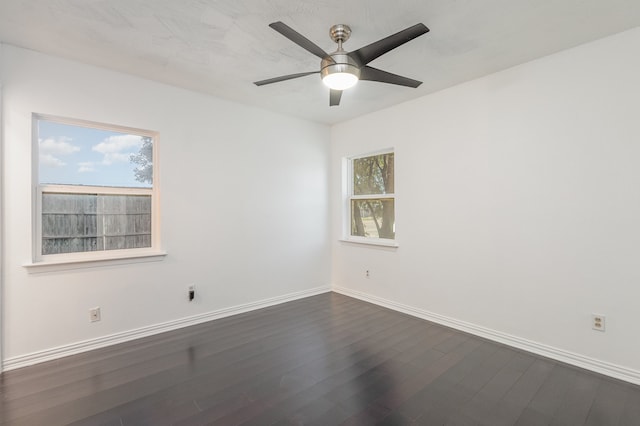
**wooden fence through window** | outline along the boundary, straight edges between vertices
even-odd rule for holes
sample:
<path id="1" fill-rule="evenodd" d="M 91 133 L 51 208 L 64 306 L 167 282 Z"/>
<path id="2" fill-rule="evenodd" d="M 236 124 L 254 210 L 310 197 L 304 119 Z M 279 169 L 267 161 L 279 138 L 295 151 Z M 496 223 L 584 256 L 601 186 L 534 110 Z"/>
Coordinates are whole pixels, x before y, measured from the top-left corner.
<path id="1" fill-rule="evenodd" d="M 58 193 L 42 193 L 42 255 L 81 252 L 151 247 L 151 195 L 78 194 Z"/>

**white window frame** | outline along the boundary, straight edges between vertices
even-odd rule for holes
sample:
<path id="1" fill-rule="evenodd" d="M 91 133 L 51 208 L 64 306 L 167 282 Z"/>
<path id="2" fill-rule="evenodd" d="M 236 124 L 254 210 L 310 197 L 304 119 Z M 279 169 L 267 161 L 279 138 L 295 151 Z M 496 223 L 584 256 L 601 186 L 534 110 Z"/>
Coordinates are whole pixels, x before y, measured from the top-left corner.
<path id="1" fill-rule="evenodd" d="M 353 167 L 354 160 L 384 154 L 393 153 L 395 162 L 396 153 L 394 148 L 387 148 L 380 150 L 343 158 L 343 186 L 342 190 L 343 194 L 343 236 L 341 241 L 352 243 L 392 247 L 398 247 L 396 230 L 394 239 L 374 237 L 367 237 L 351 235 L 351 206 L 353 200 L 370 199 L 393 199 L 395 207 L 394 212 L 394 227 L 397 220 L 397 215 L 396 190 L 395 185 L 397 182 L 394 169 L 394 194 L 380 194 L 354 195 L 354 190 Z"/>
<path id="2" fill-rule="evenodd" d="M 32 118 L 32 217 L 32 262 L 24 265 L 26 267 L 34 267 L 62 265 L 92 266 L 105 261 L 126 261 L 139 259 L 158 260 L 167 254 L 161 250 L 160 227 L 160 210 L 159 193 L 158 142 L 159 136 L 158 132 L 96 122 L 55 116 L 43 114 L 33 113 Z M 86 186 L 82 185 L 60 185 L 40 184 L 38 175 L 39 163 L 38 121 L 48 121 L 75 126 L 86 127 L 99 130 L 104 130 L 149 137 L 153 139 L 152 159 L 153 163 L 153 182 L 151 188 Z M 53 254 L 42 255 L 42 192 L 51 193 L 115 195 L 151 195 L 151 247 Z"/>

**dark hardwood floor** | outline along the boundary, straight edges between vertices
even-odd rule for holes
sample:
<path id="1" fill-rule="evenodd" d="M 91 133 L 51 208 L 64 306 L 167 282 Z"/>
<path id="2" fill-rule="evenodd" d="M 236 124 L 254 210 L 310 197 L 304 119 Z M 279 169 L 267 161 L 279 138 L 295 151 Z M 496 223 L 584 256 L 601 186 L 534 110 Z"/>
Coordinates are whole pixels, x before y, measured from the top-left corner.
<path id="1" fill-rule="evenodd" d="M 566 365 L 335 293 L 328 293 L 22 369 L 0 375 L 0 424 L 7 425 L 300 425 L 539 425 L 640 425 L 640 387 Z"/>

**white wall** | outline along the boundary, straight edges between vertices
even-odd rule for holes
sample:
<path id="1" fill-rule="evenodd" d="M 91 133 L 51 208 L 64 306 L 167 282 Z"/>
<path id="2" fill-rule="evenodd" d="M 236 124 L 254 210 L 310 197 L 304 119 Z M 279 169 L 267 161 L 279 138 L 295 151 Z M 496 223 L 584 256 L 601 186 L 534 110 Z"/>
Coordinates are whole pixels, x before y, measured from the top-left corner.
<path id="1" fill-rule="evenodd" d="M 329 166 L 329 128 L 323 126 L 128 76 L 4 45 L 2 72 L 5 154 L 3 163 L 5 234 L 3 335 L 5 361 L 123 332 L 322 287 L 329 287 L 330 275 L 328 174 Z M 31 117 L 32 111 L 159 131 L 162 245 L 169 255 L 159 262 L 31 274 L 22 265 L 31 260 Z M 102 308 L 102 322 L 89 324 L 88 309 L 97 305 Z M 193 282 L 197 287 L 198 301 L 187 303 L 187 286 Z"/>
<path id="2" fill-rule="evenodd" d="M 620 366 L 640 381 L 640 260 L 640 55 L 640 29 L 634 29 L 335 126 L 332 130 L 332 196 L 333 284 L 357 295 L 384 303 L 407 307 L 425 315 L 456 322 L 522 342 L 571 357 Z M 396 149 L 397 249 L 384 249 L 338 242 L 341 232 L 340 160 L 344 157 L 391 146 Z M 591 330 L 591 313 L 606 314 L 606 333 Z M 363 270 L 370 269 L 371 277 L 366 279 Z"/>

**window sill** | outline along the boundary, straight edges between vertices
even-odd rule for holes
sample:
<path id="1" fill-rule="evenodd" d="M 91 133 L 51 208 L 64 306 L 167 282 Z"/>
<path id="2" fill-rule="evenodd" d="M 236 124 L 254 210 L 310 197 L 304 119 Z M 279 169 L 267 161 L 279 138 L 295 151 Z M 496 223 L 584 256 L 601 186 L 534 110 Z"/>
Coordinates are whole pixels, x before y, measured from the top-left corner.
<path id="1" fill-rule="evenodd" d="M 399 247 L 398 243 L 394 240 L 387 240 L 367 238 L 343 238 L 338 241 L 345 243 L 351 243 L 361 245 L 368 245 L 395 248 Z"/>
<path id="2" fill-rule="evenodd" d="M 167 253 L 163 251 L 148 251 L 144 252 L 110 255 L 102 257 L 68 257 L 58 260 L 48 260 L 28 263 L 21 265 L 27 269 L 29 273 L 38 273 L 78 269 L 91 268 L 103 266 L 109 266 L 130 264 L 151 262 L 163 260 Z"/>

